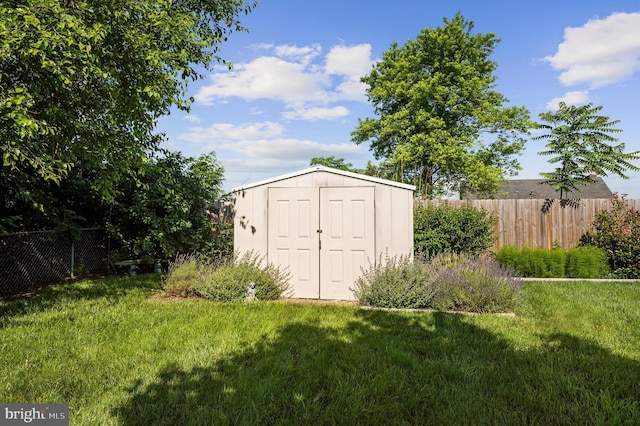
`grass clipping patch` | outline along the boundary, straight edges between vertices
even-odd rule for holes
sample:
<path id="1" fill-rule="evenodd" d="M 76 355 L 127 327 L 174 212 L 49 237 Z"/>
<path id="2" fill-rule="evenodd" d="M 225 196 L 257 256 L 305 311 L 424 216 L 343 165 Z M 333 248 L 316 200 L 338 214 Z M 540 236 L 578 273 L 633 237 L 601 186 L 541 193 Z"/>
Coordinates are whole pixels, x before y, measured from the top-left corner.
<path id="1" fill-rule="evenodd" d="M 165 293 L 171 296 L 186 297 L 197 296 L 214 301 L 227 302 L 239 302 L 248 299 L 248 287 L 253 283 L 255 288 L 255 300 L 273 300 L 290 296 L 289 273 L 280 269 L 252 252 L 248 252 L 243 255 L 219 261 L 207 261 L 192 255 L 179 256 L 170 266 L 169 271 L 165 284 Z"/>

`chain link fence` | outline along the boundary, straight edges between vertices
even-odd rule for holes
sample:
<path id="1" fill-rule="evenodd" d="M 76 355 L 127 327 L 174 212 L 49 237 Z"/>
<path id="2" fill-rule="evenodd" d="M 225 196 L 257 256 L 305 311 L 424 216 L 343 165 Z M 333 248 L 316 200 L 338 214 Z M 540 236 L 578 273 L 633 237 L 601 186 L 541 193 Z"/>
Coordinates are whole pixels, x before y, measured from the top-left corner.
<path id="1" fill-rule="evenodd" d="M 106 233 L 103 229 L 82 229 L 79 240 L 73 241 L 67 234 L 51 231 L 29 232 L 0 235 L 0 296 L 14 295 L 30 291 L 52 283 L 59 282 L 74 275 L 91 274 L 105 274 L 108 269 L 108 239 Z"/>

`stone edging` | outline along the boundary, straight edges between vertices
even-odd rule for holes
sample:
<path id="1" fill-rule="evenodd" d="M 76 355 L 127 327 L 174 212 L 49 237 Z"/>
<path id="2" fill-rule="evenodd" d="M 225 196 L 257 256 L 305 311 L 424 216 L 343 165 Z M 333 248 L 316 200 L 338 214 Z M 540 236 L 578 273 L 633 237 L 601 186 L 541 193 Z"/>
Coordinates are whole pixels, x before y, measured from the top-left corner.
<path id="1" fill-rule="evenodd" d="M 525 278 L 521 277 L 520 279 L 524 281 L 538 281 L 561 282 L 608 282 L 631 283 L 636 283 L 640 282 L 640 279 L 604 279 L 606 278 L 598 279 L 576 278 L 533 278 L 529 277 Z"/>
<path id="2" fill-rule="evenodd" d="M 367 306 L 360 306 L 360 309 L 367 310 L 375 310 L 395 312 L 419 312 L 438 313 L 438 312 L 450 314 L 477 315 L 488 315 L 510 317 L 516 317 L 515 313 L 511 312 L 505 312 L 487 313 L 479 312 L 457 311 L 445 311 L 434 309 L 423 309 L 401 308 L 383 308 Z"/>

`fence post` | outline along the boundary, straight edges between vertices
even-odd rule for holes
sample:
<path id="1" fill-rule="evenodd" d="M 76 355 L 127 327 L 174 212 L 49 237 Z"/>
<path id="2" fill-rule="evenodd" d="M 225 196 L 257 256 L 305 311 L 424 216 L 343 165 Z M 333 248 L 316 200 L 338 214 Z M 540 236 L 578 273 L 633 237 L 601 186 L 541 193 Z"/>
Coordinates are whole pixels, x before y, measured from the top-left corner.
<path id="1" fill-rule="evenodd" d="M 74 278 L 74 261 L 75 255 L 74 251 L 75 251 L 74 243 L 72 240 L 71 245 L 71 278 Z"/>

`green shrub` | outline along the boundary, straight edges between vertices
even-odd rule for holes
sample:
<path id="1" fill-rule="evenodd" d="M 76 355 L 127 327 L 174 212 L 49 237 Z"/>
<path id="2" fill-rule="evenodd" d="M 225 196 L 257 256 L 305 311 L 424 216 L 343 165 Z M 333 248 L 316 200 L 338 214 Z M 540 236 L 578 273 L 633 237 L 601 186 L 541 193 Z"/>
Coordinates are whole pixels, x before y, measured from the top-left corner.
<path id="1" fill-rule="evenodd" d="M 164 280 L 164 290 L 166 295 L 180 297 L 185 297 L 200 296 L 200 288 L 203 282 L 204 278 L 208 273 L 208 266 L 199 260 L 197 256 L 189 254 L 175 256 L 175 260 L 169 263 L 168 272 Z"/>
<path id="2" fill-rule="evenodd" d="M 544 256 L 546 267 L 543 277 L 551 277 L 562 278 L 566 276 L 566 269 L 567 251 L 563 249 L 559 249 L 545 250 L 544 249 L 540 252 L 544 254 Z"/>
<path id="3" fill-rule="evenodd" d="M 446 203 L 441 205 L 427 207 L 421 206 L 414 208 L 414 246 L 417 254 L 422 254 L 430 257 L 440 253 L 450 252 L 477 256 L 488 250 L 496 239 L 495 230 L 497 220 L 493 214 L 483 209 L 477 209 L 465 203 L 459 208 L 455 208 Z"/>
<path id="4" fill-rule="evenodd" d="M 551 278 L 561 278 L 565 276 L 565 270 L 566 254 L 564 249 L 548 249 L 540 247 L 532 248 L 526 246 L 523 250 L 526 263 L 528 266 L 526 269 L 528 277 Z"/>
<path id="5" fill-rule="evenodd" d="M 210 261 L 215 263 L 221 262 L 234 256 L 234 245 L 233 210 L 228 206 L 223 203 L 218 203 L 221 204 L 214 209 L 205 211 L 205 216 L 207 224 L 207 228 L 202 230 L 203 234 L 203 239 L 206 243 L 202 247 L 202 253 Z"/>
<path id="6" fill-rule="evenodd" d="M 386 308 L 426 308 L 430 307 L 433 291 L 429 284 L 433 269 L 430 264 L 419 260 L 413 261 L 407 256 L 386 257 L 384 263 L 380 257 L 376 265 L 372 265 L 355 281 L 354 295 L 363 305 Z"/>
<path id="7" fill-rule="evenodd" d="M 608 276 L 609 272 L 609 266 L 607 257 L 605 252 L 596 247 L 590 246 L 585 246 L 572 249 L 567 251 L 566 272 L 566 276 L 572 278 L 602 278 Z"/>
<path id="8" fill-rule="evenodd" d="M 581 245 L 592 245 L 603 250 L 607 256 L 612 275 L 618 278 L 640 278 L 640 211 L 630 207 L 625 199 L 615 194 L 612 202 L 612 206 L 610 210 L 598 214 L 591 226 L 591 230 L 581 238 Z"/>
<path id="9" fill-rule="evenodd" d="M 565 277 L 566 261 L 566 250 L 560 249 L 553 249 L 525 247 L 519 248 L 511 246 L 503 246 L 495 255 L 496 260 L 503 266 L 512 269 L 519 275 L 525 277 L 549 278 L 553 277 L 558 278 Z"/>
<path id="10" fill-rule="evenodd" d="M 250 252 L 237 259 L 222 262 L 218 265 L 206 276 L 200 291 L 203 297 L 215 301 L 234 302 L 246 300 L 247 288 L 251 282 L 255 283 L 256 299 L 261 300 L 275 300 L 286 295 L 290 286 L 289 282 L 290 276 L 272 264 L 266 264 L 262 258 Z"/>
<path id="11" fill-rule="evenodd" d="M 465 254 L 453 253 L 448 253 L 444 252 L 446 253 L 441 253 L 428 259 L 422 259 L 424 260 L 428 260 L 434 268 L 438 270 L 456 265 L 467 262 L 473 259 L 474 257 Z"/>
<path id="12" fill-rule="evenodd" d="M 504 267 L 508 267 L 515 271 L 519 275 L 525 277 L 532 276 L 534 270 L 541 268 L 536 264 L 539 260 L 533 253 L 531 248 L 527 247 L 520 248 L 513 246 L 502 246 L 495 255 L 496 260 Z"/>
<path id="13" fill-rule="evenodd" d="M 512 271 L 504 268 L 494 259 L 485 258 L 472 260 L 443 269 L 433 278 L 432 285 L 435 291 L 433 301 L 433 307 L 440 310 L 449 310 L 479 312 L 502 312 L 512 310 L 523 301 L 523 288 L 522 281 L 514 276 Z"/>
<path id="14" fill-rule="evenodd" d="M 560 278 L 564 277 L 577 278 L 603 278 L 609 276 L 609 270 L 606 255 L 602 250 L 594 247 L 582 247 L 569 250 L 555 248 L 551 250 L 540 248 L 504 246 L 495 255 L 496 260 L 503 266 L 513 269 L 517 274 L 524 277 L 547 278 Z"/>
<path id="15" fill-rule="evenodd" d="M 442 255 L 428 261 L 403 257 L 394 257 L 370 267 L 356 282 L 354 293 L 362 305 L 386 308 L 432 308 L 444 310 L 458 310 L 480 312 L 494 312 L 510 310 L 522 301 L 522 283 L 514 277 L 512 271 L 502 268 L 494 259 L 471 259 L 460 256 Z"/>

